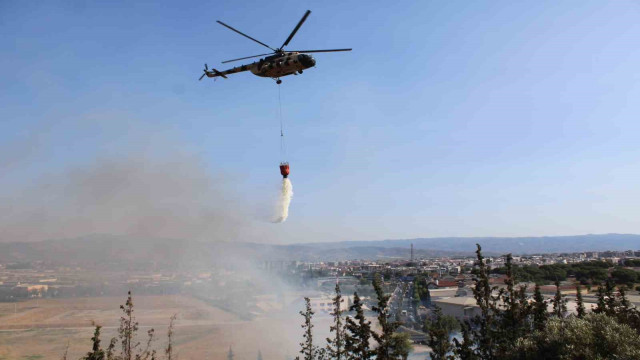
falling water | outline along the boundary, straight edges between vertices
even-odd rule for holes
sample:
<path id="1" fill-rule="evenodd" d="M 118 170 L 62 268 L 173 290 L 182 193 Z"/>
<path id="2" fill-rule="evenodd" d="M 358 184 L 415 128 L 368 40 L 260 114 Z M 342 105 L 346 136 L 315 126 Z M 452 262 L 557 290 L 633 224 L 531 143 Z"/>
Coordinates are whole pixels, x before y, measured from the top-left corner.
<path id="1" fill-rule="evenodd" d="M 293 194 L 291 181 L 287 178 L 283 178 L 280 198 L 278 202 L 277 209 L 276 217 L 274 221 L 276 223 L 281 223 L 285 221 L 288 217 L 289 207 Z"/>

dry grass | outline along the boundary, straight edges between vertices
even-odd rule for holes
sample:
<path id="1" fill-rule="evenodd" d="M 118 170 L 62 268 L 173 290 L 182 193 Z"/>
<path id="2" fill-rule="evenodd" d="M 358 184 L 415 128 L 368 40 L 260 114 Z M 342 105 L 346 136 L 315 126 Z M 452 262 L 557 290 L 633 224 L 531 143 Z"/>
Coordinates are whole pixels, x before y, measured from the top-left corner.
<path id="1" fill-rule="evenodd" d="M 298 320 L 294 315 L 278 319 L 264 318 L 249 322 L 240 320 L 234 315 L 192 298 L 180 296 L 134 296 L 135 314 L 141 328 L 138 335 L 145 335 L 148 328 L 155 328 L 158 339 L 154 346 L 159 349 L 166 345 L 167 325 L 172 314 L 178 314 L 175 332 L 176 350 L 181 359 L 224 359 L 231 344 L 239 359 L 254 359 L 260 348 L 265 358 L 276 358 L 283 359 L 286 354 L 295 355 L 298 338 Z M 77 359 L 89 350 L 93 330 L 92 321 L 103 325 L 103 345 L 107 344 L 109 339 L 115 335 L 120 315 L 119 305 L 124 302 L 124 298 L 105 297 L 101 298 L 84 298 L 53 300 L 32 300 L 20 303 L 0 303 L 0 360 L 27 359 L 60 359 L 69 341 L 69 359 Z"/>
<path id="2" fill-rule="evenodd" d="M 288 306 L 282 311 L 276 310 L 282 307 L 282 301 L 275 302 L 267 297 L 260 300 L 267 313 L 253 321 L 245 321 L 232 314 L 190 297 L 176 296 L 138 296 L 134 295 L 135 315 L 140 325 L 139 340 L 143 341 L 147 330 L 153 327 L 156 331 L 155 348 L 161 351 L 166 344 L 166 332 L 171 315 L 178 314 L 174 336 L 175 348 L 180 360 L 195 359 L 225 360 L 228 349 L 232 346 L 237 360 L 255 360 L 259 349 L 264 358 L 283 360 L 287 356 L 296 357 L 302 334 L 300 326 L 301 319 L 296 310 Z M 69 341 L 69 359 L 78 359 L 89 351 L 93 332 L 92 320 L 103 326 L 102 344 L 106 346 L 110 338 L 115 336 L 120 315 L 119 305 L 127 299 L 117 297 L 34 300 L 18 303 L 17 307 L 12 303 L 0 303 L 0 360 L 60 360 Z M 317 340 L 323 342 L 328 333 L 320 333 L 328 330 L 330 318 L 315 317 L 314 321 Z"/>
<path id="3" fill-rule="evenodd" d="M 121 313 L 119 306 L 127 299 L 115 297 L 102 297 L 100 298 L 83 298 L 34 300 L 18 303 L 0 303 L 0 330 L 13 330 L 41 328 L 60 328 L 91 327 L 93 322 L 108 327 L 117 326 Z M 169 318 L 174 314 L 180 314 L 182 324 L 200 325 L 220 322 L 239 321 L 236 316 L 213 307 L 192 298 L 180 296 L 134 296 L 135 315 L 141 325 L 159 327 L 168 326 Z"/>

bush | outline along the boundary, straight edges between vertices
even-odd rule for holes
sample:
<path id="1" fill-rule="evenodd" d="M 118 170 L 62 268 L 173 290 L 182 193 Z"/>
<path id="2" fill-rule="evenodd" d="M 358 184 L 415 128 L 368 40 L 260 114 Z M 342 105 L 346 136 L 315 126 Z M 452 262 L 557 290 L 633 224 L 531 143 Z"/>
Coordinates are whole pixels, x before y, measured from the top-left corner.
<path id="1" fill-rule="evenodd" d="M 614 318 L 601 314 L 588 314 L 582 319 L 574 317 L 564 319 L 555 317 L 548 320 L 545 331 L 536 331 L 530 336 L 518 339 L 514 351 L 513 358 L 526 359 L 539 359 L 541 354 L 548 359 L 582 359 L 586 360 L 607 359 L 640 359 L 640 335 L 634 330 L 628 326 L 617 322 Z"/>

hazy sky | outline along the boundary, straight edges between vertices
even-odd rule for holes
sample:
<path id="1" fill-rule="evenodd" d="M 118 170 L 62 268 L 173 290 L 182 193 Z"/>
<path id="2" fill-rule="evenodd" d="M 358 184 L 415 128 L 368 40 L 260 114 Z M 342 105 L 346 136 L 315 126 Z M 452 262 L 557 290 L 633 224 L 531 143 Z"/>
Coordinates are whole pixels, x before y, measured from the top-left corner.
<path id="1" fill-rule="evenodd" d="M 614 232 L 639 233 L 640 164 L 640 1 L 435 1 L 215 2 L 70 1 L 50 2 L 1 1 L 0 6 L 0 174 L 3 197 L 12 196 L 54 174 L 94 163 L 96 158 L 116 158 L 142 152 L 161 158 L 175 152 L 196 155 L 213 177 L 223 173 L 229 183 L 227 190 L 244 204 L 252 235 L 247 239 L 275 242 L 352 240 L 444 236 L 486 236 L 555 235 Z M 313 12 L 288 47 L 293 50 L 354 47 L 353 53 L 316 54 L 317 66 L 300 76 L 284 77 L 281 88 L 294 196 L 288 221 L 282 225 L 265 222 L 264 210 L 279 190 L 279 125 L 277 115 L 277 87 L 272 80 L 241 73 L 216 81 L 197 81 L 205 62 L 223 71 L 222 60 L 264 53 L 266 49 L 214 23 L 219 19 L 275 47 L 279 47 L 307 8 Z"/>

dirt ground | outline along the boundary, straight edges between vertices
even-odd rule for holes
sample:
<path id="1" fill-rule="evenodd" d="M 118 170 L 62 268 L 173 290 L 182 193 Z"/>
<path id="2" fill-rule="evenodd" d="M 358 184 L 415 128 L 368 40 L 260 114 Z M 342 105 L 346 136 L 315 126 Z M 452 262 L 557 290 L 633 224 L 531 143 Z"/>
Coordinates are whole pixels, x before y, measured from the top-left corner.
<path id="1" fill-rule="evenodd" d="M 157 338 L 152 345 L 162 354 L 167 341 L 167 328 L 171 315 L 177 314 L 175 333 L 175 347 L 180 359 L 226 359 L 227 350 L 232 346 L 236 360 L 255 359 L 259 349 L 265 359 L 283 359 L 287 356 L 294 357 L 301 337 L 300 320 L 294 312 L 268 314 L 251 321 L 243 321 L 234 315 L 192 298 L 180 296 L 136 296 L 134 300 L 134 314 L 140 325 L 138 340 L 144 343 L 147 330 L 155 328 Z M 68 343 L 68 359 L 77 359 L 90 350 L 93 327 L 92 323 L 103 325 L 102 342 L 104 347 L 115 334 L 120 316 L 119 305 L 124 303 L 125 298 L 98 298 L 88 298 L 33 300 L 17 303 L 0 303 L 0 360 L 12 360 L 61 359 Z M 317 318 L 317 327 L 328 328 L 328 319 Z"/>

